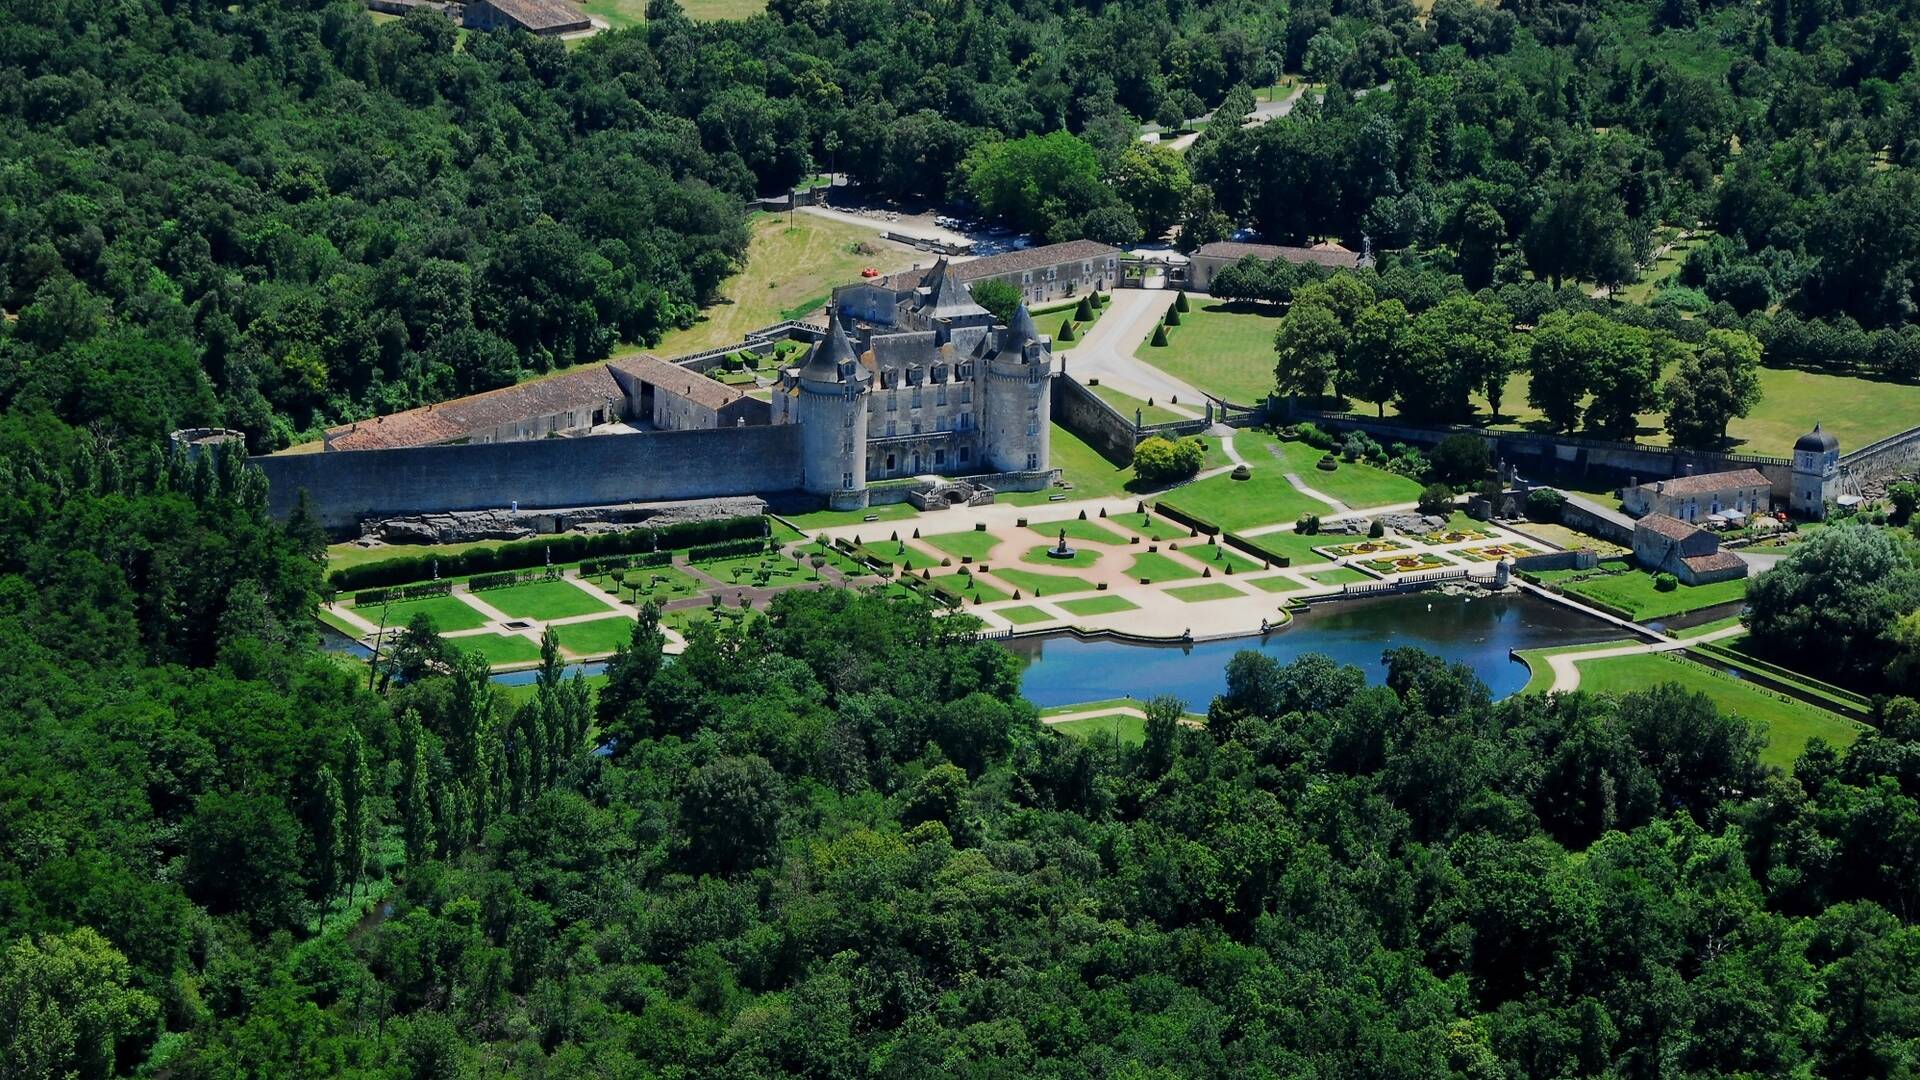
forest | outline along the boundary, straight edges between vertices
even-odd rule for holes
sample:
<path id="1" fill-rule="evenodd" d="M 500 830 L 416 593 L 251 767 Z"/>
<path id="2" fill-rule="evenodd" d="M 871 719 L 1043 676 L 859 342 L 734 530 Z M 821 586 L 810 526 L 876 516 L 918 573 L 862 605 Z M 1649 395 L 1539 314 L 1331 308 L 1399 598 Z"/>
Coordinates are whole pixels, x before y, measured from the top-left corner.
<path id="1" fill-rule="evenodd" d="M 254 450 L 283 446 L 326 425 L 501 385 L 687 325 L 745 255 L 744 198 L 836 170 L 876 197 L 974 207 L 1044 238 L 1131 242 L 1178 225 L 1186 248 L 1250 225 L 1273 243 L 1329 237 L 1458 277 L 1460 288 L 1628 282 L 1673 226 L 1710 231 L 1660 301 L 1727 320 L 1787 321 L 1779 360 L 1825 367 L 1861 364 L 1860 344 L 1913 354 L 1920 213 L 1914 178 L 1920 85 L 1911 60 L 1920 18 L 1908 9 L 1784 0 L 1758 7 L 1678 0 L 1590 5 L 1440 1 L 1429 17 L 1387 0 L 1093 4 L 995 0 L 778 0 L 748 21 L 692 22 L 672 0 L 654 0 L 644 24 L 568 47 L 523 35 L 464 35 L 428 11 L 378 25 L 352 4 L 272 0 L 240 6 L 49 0 L 10 7 L 0 48 L 0 153 L 20 166 L 0 174 L 0 309 L 18 317 L 0 344 L 0 401 L 20 400 L 92 423 L 113 394 L 149 393 L 150 428 L 214 422 L 245 431 Z M 1301 78 L 1316 84 L 1285 117 L 1252 127 L 1234 121 Z M 1185 155 L 1136 140 L 1143 121 L 1171 130 L 1210 119 Z"/>
<path id="2" fill-rule="evenodd" d="M 1884 1077 L 1920 1072 L 1920 704 L 1876 696 L 1872 731 L 1844 750 L 1815 741 L 1786 773 L 1762 765 L 1754 726 L 1674 687 L 1494 700 L 1469 671 L 1393 649 L 1382 684 L 1323 658 L 1238 657 L 1216 701 L 1153 702 L 1143 745 L 1066 738 L 1039 723 L 1011 654 L 918 601 L 850 591 L 788 592 L 736 629 L 703 625 L 670 663 L 648 615 L 594 693 L 547 656 L 534 686 L 507 690 L 414 636 L 376 672 L 319 651 L 314 630 L 327 541 L 306 514 L 270 521 L 261 477 L 232 452 L 182 456 L 163 437 L 183 424 L 227 423 L 265 450 L 324 424 L 506 383 L 684 325 L 743 256 L 742 200 L 831 168 L 898 198 L 1004 200 L 987 210 L 1055 236 L 1253 223 L 1275 241 L 1327 236 L 1410 250 L 1365 276 L 1242 283 L 1298 310 L 1300 391 L 1383 373 L 1364 402 L 1405 395 L 1379 343 L 1407 339 L 1448 374 L 1437 408 L 1484 383 L 1488 343 L 1509 361 L 1524 322 L 1528 363 L 1621 382 L 1566 422 L 1600 423 L 1658 388 L 1604 361 L 1664 338 L 1744 370 L 1760 351 L 1899 370 L 1914 332 L 1914 12 L 1786 0 L 1763 5 L 1631 4 L 1383 5 L 780 0 L 744 23 L 695 23 L 661 0 L 644 25 L 567 48 L 517 35 L 461 35 L 429 13 L 377 25 L 349 3 L 39 0 L 0 12 L 0 1071 L 50 1077 L 877 1076 Z M 1756 640 L 1773 656 L 1828 638 L 1864 686 L 1911 687 L 1920 578 L 1910 543 L 1836 528 L 1756 586 Z M 1715 229 L 1676 302 L 1596 311 L 1568 282 L 1608 282 L 1665 221 L 1695 216 Z M 1287 74 L 1326 83 L 1328 96 L 1257 128 L 1209 127 L 1179 163 L 1135 145 L 1138 125 L 1234 111 Z"/>

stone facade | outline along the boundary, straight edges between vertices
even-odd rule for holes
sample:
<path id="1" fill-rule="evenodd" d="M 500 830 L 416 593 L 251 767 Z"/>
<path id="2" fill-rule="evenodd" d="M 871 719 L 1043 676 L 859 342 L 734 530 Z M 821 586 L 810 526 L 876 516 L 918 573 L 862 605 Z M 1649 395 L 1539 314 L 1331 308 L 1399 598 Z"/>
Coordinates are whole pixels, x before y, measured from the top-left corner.
<path id="1" fill-rule="evenodd" d="M 1265 263 L 1281 260 L 1296 264 L 1313 264 L 1336 269 L 1354 269 L 1372 264 L 1372 260 L 1341 245 L 1325 243 L 1307 247 L 1229 242 L 1222 241 L 1204 245 L 1194 251 L 1189 260 L 1189 286 L 1201 290 L 1210 291 L 1214 277 L 1220 269 L 1248 258 Z"/>
<path id="2" fill-rule="evenodd" d="M 1842 495 L 1842 479 L 1839 444 L 1837 438 L 1826 432 L 1816 423 L 1815 428 L 1798 439 L 1794 447 L 1790 510 L 1801 517 L 1817 520 L 1825 519 L 1827 505 Z"/>
<path id="3" fill-rule="evenodd" d="M 1021 306 L 1010 326 L 996 326 L 990 313 L 972 302 L 953 265 L 943 259 L 920 285 L 887 293 L 883 304 L 878 286 L 865 285 L 839 293 L 854 303 L 831 310 L 828 336 L 811 350 L 804 365 L 784 371 L 773 396 L 771 422 L 806 427 L 807 488 L 839 504 L 866 505 L 866 481 L 928 474 L 961 475 L 991 471 L 1039 476 L 1049 473 L 1051 346 Z"/>
<path id="4" fill-rule="evenodd" d="M 1735 554 L 1720 550 L 1718 538 L 1711 533 L 1666 514 L 1650 513 L 1635 523 L 1633 538 L 1635 560 L 1650 571 L 1673 573 L 1684 584 L 1696 585 L 1743 577 L 1748 573 L 1747 564 Z"/>
<path id="5" fill-rule="evenodd" d="M 1753 468 L 1732 471 L 1685 476 L 1626 487 L 1622 491 L 1622 505 L 1627 512 L 1636 516 L 1652 513 L 1664 514 L 1689 523 L 1700 524 L 1720 515 L 1722 520 L 1739 519 L 1769 512 L 1772 484 L 1765 475 Z"/>
<path id="6" fill-rule="evenodd" d="M 941 260 L 928 269 L 917 268 L 872 281 L 844 286 L 834 291 L 833 302 L 846 317 L 869 322 L 891 320 L 901 297 L 929 288 L 937 277 L 945 273 L 967 287 L 984 280 L 1001 280 L 1019 289 L 1025 304 L 1037 305 L 1115 288 L 1120 279 L 1122 250 L 1086 239 L 1063 243 L 1033 247 L 959 263 Z"/>

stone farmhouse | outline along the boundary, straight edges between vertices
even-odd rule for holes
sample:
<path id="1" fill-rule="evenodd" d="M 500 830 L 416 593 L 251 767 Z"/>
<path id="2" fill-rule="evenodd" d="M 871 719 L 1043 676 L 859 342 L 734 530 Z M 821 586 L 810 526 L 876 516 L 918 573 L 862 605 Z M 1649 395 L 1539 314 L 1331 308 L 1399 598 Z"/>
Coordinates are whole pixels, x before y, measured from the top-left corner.
<path id="1" fill-rule="evenodd" d="M 1718 536 L 1667 514 L 1655 512 L 1648 514 L 1634 524 L 1633 549 L 1636 561 L 1651 571 L 1671 573 L 1686 585 L 1697 585 L 1743 577 L 1748 573 L 1747 563 L 1734 553 L 1720 550 Z"/>
<path id="2" fill-rule="evenodd" d="M 1755 468 L 1732 471 L 1692 475 L 1626 487 L 1622 493 L 1623 508 L 1631 515 L 1662 514 L 1693 524 L 1741 524 L 1751 515 L 1767 513 L 1770 507 L 1771 481 Z"/>
<path id="3" fill-rule="evenodd" d="M 956 264 L 942 259 L 917 282 L 895 274 L 890 288 L 868 283 L 837 291 L 826 338 L 811 349 L 804 364 L 783 371 L 772 398 L 772 423 L 802 425 L 807 491 L 828 495 L 835 505 L 864 505 L 869 480 L 922 475 L 998 474 L 995 486 L 1035 489 L 1049 480 L 1051 341 L 1037 330 L 1023 303 L 1008 326 L 997 325 L 990 313 L 973 301 Z"/>
<path id="4" fill-rule="evenodd" d="M 466 28 L 485 31 L 516 28 L 538 35 L 553 36 L 590 30 L 593 24 L 584 13 L 566 0 L 465 0 L 462 4 L 462 20 Z"/>
<path id="5" fill-rule="evenodd" d="M 947 265 L 960 284 L 970 286 L 987 279 L 1003 281 L 1020 289 L 1024 303 L 1038 305 L 1095 291 L 1109 291 L 1120 281 L 1122 250 L 1086 239 L 1028 248 L 950 265 L 944 260 L 927 269 L 917 268 L 874 280 L 841 287 L 834 291 L 834 302 L 845 312 L 862 319 L 890 318 L 899 297 L 927 285 L 939 266 Z"/>
<path id="6" fill-rule="evenodd" d="M 768 405 L 690 369 L 647 355 L 632 355 L 586 365 L 559 375 L 329 429 L 323 438 L 325 451 L 375 450 L 438 445 L 508 442 L 635 430 L 682 430 L 768 423 Z"/>
<path id="7" fill-rule="evenodd" d="M 1294 264 L 1312 264 L 1333 268 L 1355 269 L 1372 264 L 1372 259 L 1336 243 L 1327 242 L 1305 247 L 1229 242 L 1214 242 L 1200 247 L 1190 255 L 1188 283 L 1191 287 L 1203 291 L 1210 290 L 1213 279 L 1220 269 L 1250 257 L 1267 263 L 1281 259 Z"/>

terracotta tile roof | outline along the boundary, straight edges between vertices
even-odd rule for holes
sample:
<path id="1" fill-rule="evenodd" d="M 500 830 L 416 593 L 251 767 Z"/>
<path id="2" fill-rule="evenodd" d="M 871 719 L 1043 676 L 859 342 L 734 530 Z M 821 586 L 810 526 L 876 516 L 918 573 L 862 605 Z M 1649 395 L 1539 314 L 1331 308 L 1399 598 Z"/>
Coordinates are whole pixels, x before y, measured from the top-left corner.
<path id="1" fill-rule="evenodd" d="M 1677 518 L 1662 513 L 1651 513 L 1637 520 L 1636 529 L 1644 528 L 1670 540 L 1683 541 L 1700 532 L 1698 528 Z"/>
<path id="2" fill-rule="evenodd" d="M 329 429 L 326 435 L 329 450 L 363 450 L 430 445 L 449 441 L 511 423 L 611 401 L 624 402 L 624 393 L 604 364 L 597 362 L 563 374 L 432 405 Z"/>
<path id="3" fill-rule="evenodd" d="M 493 7 L 527 30 L 534 32 L 570 29 L 576 27 L 584 28 L 591 25 L 586 15 L 565 0 L 485 0 Z"/>
<path id="4" fill-rule="evenodd" d="M 1359 256 L 1351 251 L 1337 245 L 1320 245 L 1305 247 L 1227 242 L 1214 242 L 1201 247 L 1194 252 L 1194 257 L 1212 257 L 1234 262 L 1248 256 L 1271 262 L 1276 259 L 1284 259 L 1291 263 L 1313 263 L 1326 266 L 1351 268 L 1359 265 Z"/>
<path id="5" fill-rule="evenodd" d="M 746 396 L 745 392 L 717 381 L 691 369 L 645 354 L 633 354 L 609 360 L 607 364 L 661 390 L 686 399 L 705 408 L 717 410 Z"/>
<path id="6" fill-rule="evenodd" d="M 1083 239 L 1011 251 L 997 255 L 953 264 L 954 276 L 964 284 L 990 277 L 1077 262 L 1100 260 L 1115 258 L 1125 255 L 1119 248 Z M 921 287 L 935 267 L 928 267 L 894 274 L 874 282 L 896 290 L 905 291 Z"/>
<path id="7" fill-rule="evenodd" d="M 1762 472 L 1749 468 L 1740 470 L 1684 476 L 1643 486 L 1654 486 L 1661 495 L 1698 495 L 1751 487 L 1770 487 L 1771 482 Z"/>
<path id="8" fill-rule="evenodd" d="M 1717 551 L 1711 554 L 1683 558 L 1681 561 L 1695 574 L 1710 573 L 1739 568 L 1745 566 L 1744 561 L 1735 553 L 1728 551 Z"/>

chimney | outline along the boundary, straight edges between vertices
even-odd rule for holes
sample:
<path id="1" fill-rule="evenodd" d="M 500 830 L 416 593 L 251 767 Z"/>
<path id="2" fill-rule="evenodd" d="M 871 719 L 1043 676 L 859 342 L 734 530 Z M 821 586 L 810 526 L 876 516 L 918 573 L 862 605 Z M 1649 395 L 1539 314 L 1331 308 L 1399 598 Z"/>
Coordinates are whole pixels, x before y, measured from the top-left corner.
<path id="1" fill-rule="evenodd" d="M 1639 487 L 1638 483 L 1637 476 L 1630 475 L 1629 483 L 1628 487 Z"/>

